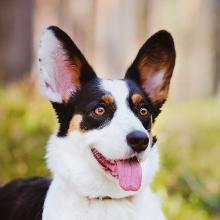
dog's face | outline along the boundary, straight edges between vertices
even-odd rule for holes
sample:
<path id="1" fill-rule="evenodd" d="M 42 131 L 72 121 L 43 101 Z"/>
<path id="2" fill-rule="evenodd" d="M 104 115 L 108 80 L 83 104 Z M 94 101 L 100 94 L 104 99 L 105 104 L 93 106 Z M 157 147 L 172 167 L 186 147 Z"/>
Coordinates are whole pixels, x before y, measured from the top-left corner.
<path id="1" fill-rule="evenodd" d="M 141 190 L 144 185 L 149 184 L 158 166 L 158 160 L 157 149 L 153 145 L 151 129 L 154 121 L 167 97 L 169 85 L 175 62 L 175 50 L 173 40 L 170 34 L 165 31 L 161 31 L 150 37 L 140 50 L 135 60 L 128 70 L 123 80 L 104 80 L 99 78 L 71 39 L 57 27 L 49 27 L 42 35 L 39 53 L 39 60 L 41 71 L 41 84 L 44 93 L 51 102 L 57 115 L 59 123 L 58 131 L 52 136 L 48 144 L 47 157 L 48 165 L 55 177 L 59 177 L 75 190 L 82 195 L 94 198 L 101 196 L 108 196 L 119 198 L 133 194 Z"/>

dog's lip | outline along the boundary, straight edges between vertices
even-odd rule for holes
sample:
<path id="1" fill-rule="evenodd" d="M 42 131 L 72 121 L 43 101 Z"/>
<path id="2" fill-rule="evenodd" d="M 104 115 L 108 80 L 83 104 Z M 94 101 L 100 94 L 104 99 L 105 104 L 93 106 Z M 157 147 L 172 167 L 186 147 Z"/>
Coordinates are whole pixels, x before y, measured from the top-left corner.
<path id="1" fill-rule="evenodd" d="M 97 150 L 97 149 L 93 148 L 91 150 L 94 157 L 97 161 L 104 169 L 106 171 L 110 172 L 111 175 L 115 177 L 117 177 L 117 169 L 116 160 L 112 160 L 107 158 L 101 153 Z"/>
<path id="2" fill-rule="evenodd" d="M 105 156 L 95 148 L 91 148 L 92 153 L 97 162 L 103 167 L 105 171 L 109 172 L 112 176 L 117 177 L 118 177 L 117 170 L 117 164 L 115 164 L 119 161 L 124 160 L 128 160 L 133 158 L 137 158 L 138 161 L 140 161 L 140 160 L 136 154 L 133 154 L 129 157 L 121 159 L 110 159 Z"/>

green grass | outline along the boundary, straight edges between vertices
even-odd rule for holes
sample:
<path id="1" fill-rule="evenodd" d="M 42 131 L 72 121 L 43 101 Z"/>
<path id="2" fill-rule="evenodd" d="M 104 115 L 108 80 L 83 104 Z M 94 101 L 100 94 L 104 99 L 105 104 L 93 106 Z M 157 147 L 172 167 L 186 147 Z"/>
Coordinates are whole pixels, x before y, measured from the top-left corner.
<path id="1" fill-rule="evenodd" d="M 34 86 L 22 84 L 19 88 L 14 86 L 5 90 L 0 90 L 0 124 L 1 122 L 0 131 L 0 182 L 4 182 L 12 178 L 17 178 L 32 175 L 44 175 L 49 174 L 45 168 L 43 154 L 44 156 L 44 147 L 48 137 L 54 129 L 56 120 L 49 103 L 38 95 L 36 93 Z"/>
<path id="2" fill-rule="evenodd" d="M 219 167 L 220 149 L 220 101 L 213 99 L 178 103 L 168 103 L 157 121 L 154 131 L 158 136 L 161 155 L 161 168 L 154 181 L 153 187 L 160 195 L 164 201 L 164 210 L 168 219 L 189 220 L 187 219 L 204 220 L 215 220 L 220 219 L 220 171 Z M 12 86 L 5 89 L 0 89 L 0 182 L 2 183 L 14 178 L 36 175 L 48 175 L 43 156 L 44 156 L 45 146 L 49 136 L 55 128 L 56 124 L 56 119 L 50 104 L 36 92 L 35 86 L 30 83 L 22 83 L 17 86 Z"/>
<path id="3" fill-rule="evenodd" d="M 155 131 L 158 135 L 161 152 L 161 169 L 154 183 L 154 187 L 160 191 L 165 201 L 165 210 L 170 219 L 197 219 L 201 220 L 206 219 L 219 219 L 220 215 L 220 172 L 219 168 L 220 144 L 220 101 L 213 100 L 204 100 L 181 103 L 168 104 L 156 124 Z"/>

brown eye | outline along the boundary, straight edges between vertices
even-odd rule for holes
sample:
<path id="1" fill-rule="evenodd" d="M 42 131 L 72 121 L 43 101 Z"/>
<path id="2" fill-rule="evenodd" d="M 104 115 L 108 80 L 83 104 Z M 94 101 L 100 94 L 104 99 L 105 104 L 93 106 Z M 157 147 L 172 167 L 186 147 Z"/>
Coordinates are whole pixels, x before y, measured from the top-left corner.
<path id="1" fill-rule="evenodd" d="M 96 115 L 101 116 L 105 113 L 105 108 L 101 106 L 100 106 L 96 108 L 94 112 L 95 112 Z"/>
<path id="2" fill-rule="evenodd" d="M 140 115 L 143 116 L 147 116 L 148 115 L 148 111 L 145 107 L 141 107 L 139 111 Z"/>

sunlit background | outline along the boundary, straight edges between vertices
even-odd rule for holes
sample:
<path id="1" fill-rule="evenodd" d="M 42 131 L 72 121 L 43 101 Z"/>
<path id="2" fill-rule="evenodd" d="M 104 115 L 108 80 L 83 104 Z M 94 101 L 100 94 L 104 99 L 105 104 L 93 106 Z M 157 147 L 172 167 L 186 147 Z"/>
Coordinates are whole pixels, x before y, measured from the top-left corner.
<path id="1" fill-rule="evenodd" d="M 100 76 L 107 78 L 121 78 L 136 55 L 138 50 L 149 36 L 160 29 L 167 29 L 173 36 L 175 41 L 177 53 L 177 60 L 171 85 L 169 100 L 162 113 L 156 122 L 154 133 L 158 136 L 161 154 L 161 168 L 153 183 L 153 189 L 159 193 L 164 203 L 164 211 L 168 219 L 189 220 L 215 220 L 220 219 L 220 0 L 204 0 L 185 1 L 179 0 L 113 0 L 109 1 L 97 0 L 9 0 L 5 1 L 1 0 L 0 5 L 0 184 L 14 178 L 38 175 L 50 175 L 45 167 L 44 157 L 45 145 L 49 136 L 54 130 L 56 126 L 56 118 L 50 105 L 40 94 L 38 84 L 37 50 L 40 34 L 44 28 L 50 25 L 57 25 L 67 32 L 71 36 Z"/>

